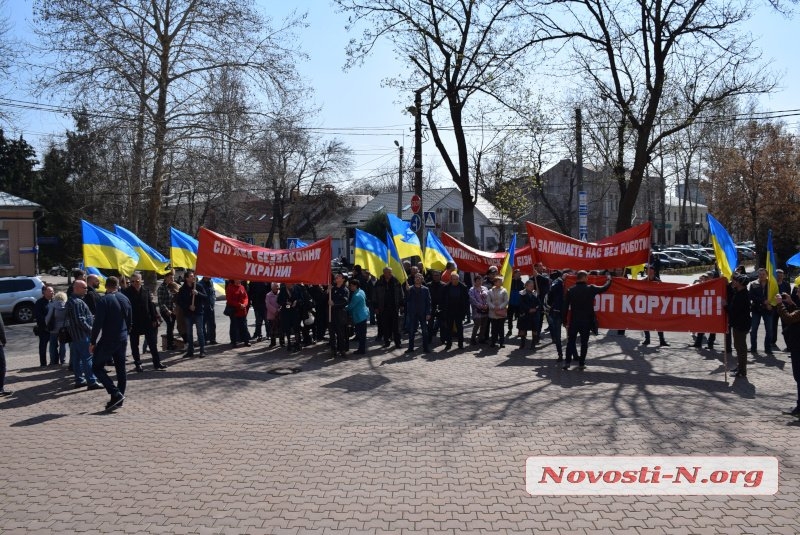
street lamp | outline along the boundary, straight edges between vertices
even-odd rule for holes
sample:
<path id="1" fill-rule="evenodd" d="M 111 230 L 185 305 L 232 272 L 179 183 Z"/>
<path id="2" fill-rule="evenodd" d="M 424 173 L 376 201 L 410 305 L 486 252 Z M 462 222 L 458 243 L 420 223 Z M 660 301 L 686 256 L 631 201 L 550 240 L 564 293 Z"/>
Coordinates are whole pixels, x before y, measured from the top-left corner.
<path id="1" fill-rule="evenodd" d="M 396 214 L 399 219 L 402 219 L 402 203 L 403 181 L 403 161 L 404 147 L 396 140 L 394 140 L 394 144 L 398 147 L 399 151 L 399 161 L 398 184 L 397 209 L 397 214 Z"/>

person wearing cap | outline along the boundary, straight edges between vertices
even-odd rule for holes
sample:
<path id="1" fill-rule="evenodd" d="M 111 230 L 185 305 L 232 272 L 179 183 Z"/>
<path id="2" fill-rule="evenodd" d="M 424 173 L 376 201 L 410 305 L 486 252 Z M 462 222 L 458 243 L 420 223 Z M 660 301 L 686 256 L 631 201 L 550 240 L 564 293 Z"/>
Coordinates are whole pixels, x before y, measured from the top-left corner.
<path id="1" fill-rule="evenodd" d="M 746 337 L 751 328 L 750 303 L 750 299 L 747 288 L 748 280 L 746 276 L 741 274 L 735 274 L 732 279 L 732 284 L 733 292 L 728 303 L 728 316 L 730 329 L 732 334 L 733 344 L 736 353 L 738 365 L 734 371 L 735 377 L 746 377 L 747 353 L 747 342 Z"/>
<path id="2" fill-rule="evenodd" d="M 494 280 L 499 274 L 499 268 L 496 266 L 490 266 L 484 278 L 484 284 L 490 292 L 494 287 Z"/>

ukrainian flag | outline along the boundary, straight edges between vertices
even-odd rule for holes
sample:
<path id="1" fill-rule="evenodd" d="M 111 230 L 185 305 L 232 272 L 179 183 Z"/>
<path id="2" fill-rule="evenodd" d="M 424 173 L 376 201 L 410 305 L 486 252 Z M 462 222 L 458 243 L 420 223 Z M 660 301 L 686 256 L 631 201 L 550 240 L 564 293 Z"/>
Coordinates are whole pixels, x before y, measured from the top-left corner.
<path id="1" fill-rule="evenodd" d="M 154 271 L 159 274 L 163 274 L 169 271 L 169 260 L 156 250 L 145 243 L 132 232 L 118 225 L 114 225 L 116 235 L 121 238 L 134 248 L 139 255 L 139 260 L 136 268 L 140 270 L 150 271 Z"/>
<path id="2" fill-rule="evenodd" d="M 387 214 L 388 221 L 392 238 L 400 258 L 408 258 L 416 256 L 422 259 L 423 257 L 421 246 L 418 236 L 411 230 L 410 223 L 406 222 L 391 214 Z"/>
<path id="3" fill-rule="evenodd" d="M 767 253 L 766 264 L 765 268 L 768 276 L 768 297 L 770 304 L 774 306 L 777 305 L 777 301 L 776 297 L 779 292 L 776 270 L 777 270 L 775 255 L 773 247 L 772 232 L 771 228 L 768 232 Z"/>
<path id="4" fill-rule="evenodd" d="M 81 219 L 82 228 L 84 265 L 117 270 L 122 276 L 130 276 L 135 270 L 139 260 L 139 254 L 126 242 L 112 233 L 106 230 L 91 224 Z"/>
<path id="5" fill-rule="evenodd" d="M 100 283 L 97 291 L 101 293 L 105 293 L 105 284 L 106 278 L 97 268 L 93 267 L 87 267 L 86 270 L 87 275 L 94 275 L 98 277 Z"/>
<path id="6" fill-rule="evenodd" d="M 194 269 L 196 265 L 198 249 L 198 240 L 170 226 L 170 253 L 171 263 L 173 268 L 178 267 Z"/>
<path id="7" fill-rule="evenodd" d="M 707 214 L 707 218 L 710 236 L 715 253 L 716 262 L 722 276 L 729 280 L 737 264 L 738 255 L 733 240 L 727 231 L 711 214 Z"/>
<path id="8" fill-rule="evenodd" d="M 388 251 L 386 245 L 373 235 L 363 230 L 356 229 L 355 234 L 355 258 L 354 262 L 377 277 L 379 277 L 384 267 L 388 265 L 387 257 Z"/>
<path id="9" fill-rule="evenodd" d="M 427 269 L 434 269 L 442 271 L 446 268 L 446 264 L 450 262 L 455 263 L 452 257 L 440 240 L 433 232 L 427 232 L 426 245 L 423 262 Z"/>
<path id="10" fill-rule="evenodd" d="M 501 267 L 500 272 L 503 278 L 503 286 L 510 295 L 513 271 L 516 242 L 516 234 L 514 234 L 511 241 L 505 258 Z"/>
<path id="11" fill-rule="evenodd" d="M 407 275 L 404 269 L 394 241 L 389 231 L 387 231 L 387 237 L 388 265 L 392 270 L 395 277 L 402 285 L 407 279 Z"/>

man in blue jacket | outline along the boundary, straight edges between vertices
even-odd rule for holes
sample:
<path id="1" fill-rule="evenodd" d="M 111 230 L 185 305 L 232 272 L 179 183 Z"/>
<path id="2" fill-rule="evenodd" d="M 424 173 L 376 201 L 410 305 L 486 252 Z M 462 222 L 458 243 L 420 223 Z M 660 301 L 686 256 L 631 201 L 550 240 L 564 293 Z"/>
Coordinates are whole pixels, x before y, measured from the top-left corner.
<path id="1" fill-rule="evenodd" d="M 132 323 L 132 308 L 129 299 L 119 291 L 119 282 L 117 277 L 111 276 L 106 281 L 106 294 L 98 301 L 90 341 L 90 351 L 98 357 L 94 359 L 93 371 L 111 397 L 110 401 L 106 404 L 106 410 L 111 411 L 121 406 L 125 398 L 126 378 L 125 358 L 129 335 Z M 110 356 L 113 360 L 117 377 L 116 387 L 105 370 L 104 364 Z M 98 342 L 101 331 L 103 335 Z"/>
<path id="2" fill-rule="evenodd" d="M 427 323 L 431 315 L 431 298 L 429 288 L 423 284 L 424 280 L 424 276 L 417 272 L 414 277 L 413 284 L 408 291 L 406 303 L 406 313 L 409 318 L 409 345 L 406 353 L 414 353 L 414 342 L 418 324 L 420 327 L 424 353 L 429 353 L 429 344 L 427 328 Z"/>

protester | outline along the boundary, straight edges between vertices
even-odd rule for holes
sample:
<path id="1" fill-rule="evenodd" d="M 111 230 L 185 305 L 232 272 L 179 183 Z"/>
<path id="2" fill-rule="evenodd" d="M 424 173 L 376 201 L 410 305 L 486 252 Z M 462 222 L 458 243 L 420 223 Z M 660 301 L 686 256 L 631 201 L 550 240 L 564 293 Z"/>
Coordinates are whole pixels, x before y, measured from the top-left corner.
<path id="1" fill-rule="evenodd" d="M 430 291 L 428 287 L 424 285 L 424 276 L 420 273 L 416 273 L 414 277 L 413 284 L 409 289 L 407 293 L 406 306 L 405 312 L 408 319 L 409 331 L 409 344 L 406 353 L 412 353 L 415 351 L 414 344 L 418 325 L 421 331 L 421 336 L 424 354 L 430 352 L 427 327 L 431 314 L 431 300 Z"/>
<path id="2" fill-rule="evenodd" d="M 503 277 L 495 274 L 492 280 L 494 286 L 489 291 L 487 296 L 488 314 L 491 331 L 490 347 L 495 348 L 499 340 L 499 348 L 504 348 L 504 325 L 507 315 L 507 308 L 509 300 L 508 293 L 502 285 L 503 281 Z"/>
<path id="3" fill-rule="evenodd" d="M 447 285 L 443 281 L 442 274 L 437 270 L 429 270 L 431 280 L 427 285 L 430 292 L 431 302 L 431 312 L 430 319 L 427 326 L 428 342 L 429 347 L 437 332 L 440 332 L 440 338 L 444 339 L 444 329 L 441 329 L 443 305 L 443 291 Z"/>
<path id="4" fill-rule="evenodd" d="M 647 270 L 647 276 L 646 280 L 650 282 L 661 282 L 659 277 L 656 275 L 656 271 L 654 267 L 648 265 Z M 657 334 L 659 338 L 659 346 L 670 346 L 665 339 L 664 332 L 658 330 Z M 641 344 L 645 346 L 650 344 L 650 331 L 644 331 L 644 340 Z M 698 337 L 699 340 L 702 340 L 702 337 Z M 697 344 L 696 347 L 700 347 Z"/>
<path id="5" fill-rule="evenodd" d="M 538 319 L 541 313 L 541 302 L 535 291 L 535 283 L 533 279 L 528 279 L 524 284 L 523 289 L 517 293 L 519 302 L 517 327 L 519 332 L 520 340 L 520 350 L 525 348 L 527 333 L 531 332 L 531 349 L 535 349 L 538 339 L 537 331 Z"/>
<path id="6" fill-rule="evenodd" d="M 202 328 L 206 345 L 217 345 L 216 334 L 216 324 L 215 313 L 216 293 L 213 281 L 211 277 L 204 277 L 198 281 L 198 285 L 202 290 L 206 297 L 202 302 Z"/>
<path id="7" fill-rule="evenodd" d="M 255 281 L 249 283 L 247 290 L 249 303 L 253 310 L 255 318 L 255 329 L 252 338 L 257 342 L 263 341 L 262 328 L 262 324 L 264 328 L 264 332 L 266 332 L 266 296 L 269 291 L 268 285 L 264 282 Z"/>
<path id="8" fill-rule="evenodd" d="M 464 321 L 470 306 L 469 290 L 460 280 L 459 273 L 451 273 L 450 282 L 444 286 L 441 301 L 442 310 L 441 331 L 446 351 L 451 348 L 454 334 L 459 348 L 463 348 L 464 339 L 463 328 Z"/>
<path id="9" fill-rule="evenodd" d="M 778 296 L 777 310 L 782 322 L 784 339 L 788 352 L 789 350 L 791 360 L 793 377 L 796 383 L 797 391 L 797 400 L 794 408 L 788 412 L 795 416 L 800 416 L 800 310 L 794 302 L 788 292 L 782 292 Z"/>
<path id="10" fill-rule="evenodd" d="M 780 318 L 781 328 L 785 328 L 786 325 L 780 317 L 776 307 L 773 311 L 772 337 L 771 342 L 773 351 L 780 350 L 777 345 L 778 333 L 778 324 Z M 776 275 L 776 280 L 779 294 L 791 294 L 791 286 L 789 282 L 785 277 L 785 272 L 781 269 L 776 269 L 775 273 Z"/>
<path id="11" fill-rule="evenodd" d="M 506 334 L 507 337 L 511 337 L 513 333 L 514 320 L 519 319 L 521 308 L 520 306 L 522 295 L 525 291 L 525 285 L 521 278 L 521 272 L 519 269 L 515 269 L 512 274 L 512 278 L 509 295 L 509 301 L 507 317 L 508 323 L 508 330 Z"/>
<path id="12" fill-rule="evenodd" d="M 477 273 L 473 279 L 473 285 L 469 290 L 469 296 L 472 314 L 473 328 L 470 342 L 473 346 L 477 343 L 485 343 L 488 336 L 488 290 L 483 284 L 483 277 Z"/>
<path id="13" fill-rule="evenodd" d="M 746 377 L 747 369 L 747 345 L 746 338 L 751 329 L 752 324 L 751 315 L 751 304 L 747 286 L 749 281 L 745 275 L 734 275 L 732 282 L 733 292 L 728 303 L 728 319 L 732 335 L 733 345 L 736 352 L 738 366 L 733 371 L 736 377 Z"/>
<path id="14" fill-rule="evenodd" d="M 174 336 L 175 326 L 176 321 L 173 306 L 174 297 L 171 293 L 169 288 L 171 283 L 174 283 L 174 272 L 171 271 L 164 275 L 163 280 L 157 291 L 157 301 L 159 312 L 165 324 L 166 330 L 166 350 L 175 350 Z"/>
<path id="15" fill-rule="evenodd" d="M 41 288 L 42 296 L 34 303 L 34 317 L 36 324 L 35 330 L 39 339 L 38 347 L 40 363 L 41 367 L 47 367 L 47 354 L 51 339 L 51 335 L 48 329 L 46 321 L 50 303 L 54 295 L 54 291 L 52 287 L 46 285 Z M 52 355 L 52 347 L 50 351 Z"/>
<path id="16" fill-rule="evenodd" d="M 65 292 L 57 292 L 49 304 L 45 321 L 49 334 L 49 338 L 50 366 L 57 366 L 65 363 L 66 355 L 66 340 L 59 340 L 59 333 L 66 323 L 66 308 L 67 296 Z"/>
<path id="17" fill-rule="evenodd" d="M 125 358 L 129 335 L 132 324 L 132 311 L 130 302 L 126 296 L 119 291 L 119 283 L 117 277 L 111 276 L 106 281 L 106 294 L 97 302 L 97 313 L 91 331 L 90 352 L 96 355 L 93 367 L 93 371 L 111 397 L 105 408 L 109 411 L 121 407 L 125 398 L 126 384 L 126 377 Z M 104 364 L 109 358 L 113 359 L 117 380 L 117 385 L 112 381 L 105 370 Z"/>
<path id="18" fill-rule="evenodd" d="M 758 269 L 758 279 L 750 283 L 748 291 L 751 304 L 750 353 L 757 353 L 757 334 L 760 322 L 763 318 L 765 332 L 764 343 L 765 354 L 772 355 L 772 323 L 773 315 L 772 306 L 769 301 L 768 288 L 768 276 L 765 268 Z"/>
<path id="19" fill-rule="evenodd" d="M 562 331 L 563 320 L 564 290 L 563 286 L 562 273 L 558 271 L 554 271 L 551 275 L 551 282 L 549 290 L 546 296 L 546 305 L 549 329 L 551 339 L 557 350 L 557 361 L 563 361 L 562 340 Z"/>
<path id="20" fill-rule="evenodd" d="M 157 330 L 159 323 L 159 317 L 149 292 L 144 288 L 141 274 L 135 273 L 130 277 L 131 285 L 121 292 L 130 302 L 132 317 L 132 324 L 128 330 L 130 338 L 131 351 L 135 366 L 135 370 L 140 373 L 144 371 L 141 362 L 139 348 L 140 336 L 143 336 L 152 357 L 153 370 L 162 371 L 168 369 L 161 362 L 157 344 Z"/>
<path id="21" fill-rule="evenodd" d="M 349 282 L 350 298 L 346 308 L 349 314 L 353 324 L 357 342 L 358 342 L 358 348 L 353 354 L 362 355 L 366 354 L 366 339 L 367 321 L 369 318 L 369 310 L 366 304 L 366 294 L 360 287 L 360 281 L 356 278 L 351 278 Z"/>
<path id="22" fill-rule="evenodd" d="M 347 334 L 347 327 L 348 321 L 347 306 L 350 298 L 349 291 L 346 285 L 346 279 L 343 274 L 337 273 L 334 277 L 334 283 L 331 289 L 330 299 L 328 304 L 331 308 L 331 337 L 330 344 L 332 355 L 344 358 L 349 350 L 349 340 Z"/>
<path id="23" fill-rule="evenodd" d="M 249 300 L 248 293 L 243 285 L 241 280 L 232 280 L 227 282 L 226 287 L 226 312 L 229 317 L 230 322 L 229 327 L 229 335 L 232 348 L 236 348 L 238 343 L 241 342 L 247 347 L 251 346 L 246 320 L 249 308 Z"/>
<path id="24" fill-rule="evenodd" d="M 588 349 L 588 339 L 590 331 L 597 325 L 594 310 L 594 300 L 597 295 L 608 290 L 612 282 L 611 274 L 607 274 L 607 282 L 602 286 L 588 285 L 588 273 L 582 270 L 577 272 L 575 285 L 567 291 L 564 303 L 564 310 L 568 319 L 568 337 L 566 361 L 563 370 L 569 370 L 572 359 L 578 358 L 578 366 L 581 371 L 585 368 L 585 362 Z M 580 356 L 577 351 L 577 338 L 580 334 L 581 341 Z"/>
<path id="25" fill-rule="evenodd" d="M 266 310 L 266 316 L 267 324 L 266 329 L 270 339 L 270 348 L 276 347 L 276 338 L 279 338 L 281 347 L 285 345 L 283 331 L 281 330 L 280 317 L 280 312 L 281 308 L 278 302 L 278 294 L 280 290 L 280 284 L 276 283 L 272 283 L 270 292 L 265 296 Z"/>
<path id="26" fill-rule="evenodd" d="M 287 350 L 290 352 L 300 351 L 301 347 L 300 316 L 300 308 L 302 305 L 302 290 L 299 285 L 291 283 L 287 283 L 281 286 L 277 299 L 278 304 L 281 308 L 280 317 L 280 321 L 287 344 Z M 294 334 L 294 344 L 291 342 Z"/>
<path id="27" fill-rule="evenodd" d="M 90 390 L 103 388 L 97 382 L 97 378 L 93 370 L 93 359 L 90 347 L 90 338 L 94 322 L 94 318 L 88 306 L 82 299 L 87 291 L 87 283 L 82 280 L 77 280 L 72 285 L 73 291 L 72 296 L 68 299 L 66 307 L 68 331 L 72 340 L 70 344 L 70 350 L 71 368 L 75 377 L 75 389 L 85 386 Z"/>
<path id="28" fill-rule="evenodd" d="M 385 267 L 383 270 L 383 276 L 376 282 L 375 289 L 375 294 L 378 319 L 381 325 L 381 330 L 384 342 L 383 347 L 386 348 L 390 346 L 392 338 L 394 340 L 395 346 L 398 350 L 401 346 L 398 315 L 404 304 L 403 293 L 402 288 L 398 280 L 393 276 L 391 268 Z"/>
<path id="29" fill-rule="evenodd" d="M 184 317 L 185 332 L 185 338 L 187 345 L 187 350 L 183 357 L 188 358 L 194 358 L 194 343 L 193 339 L 194 331 L 196 328 L 199 347 L 199 358 L 205 358 L 205 350 L 204 313 L 207 296 L 202 287 L 196 283 L 196 276 L 194 270 L 187 270 L 184 275 L 184 283 L 178 292 L 176 300 L 177 305 L 181 310 Z"/>

